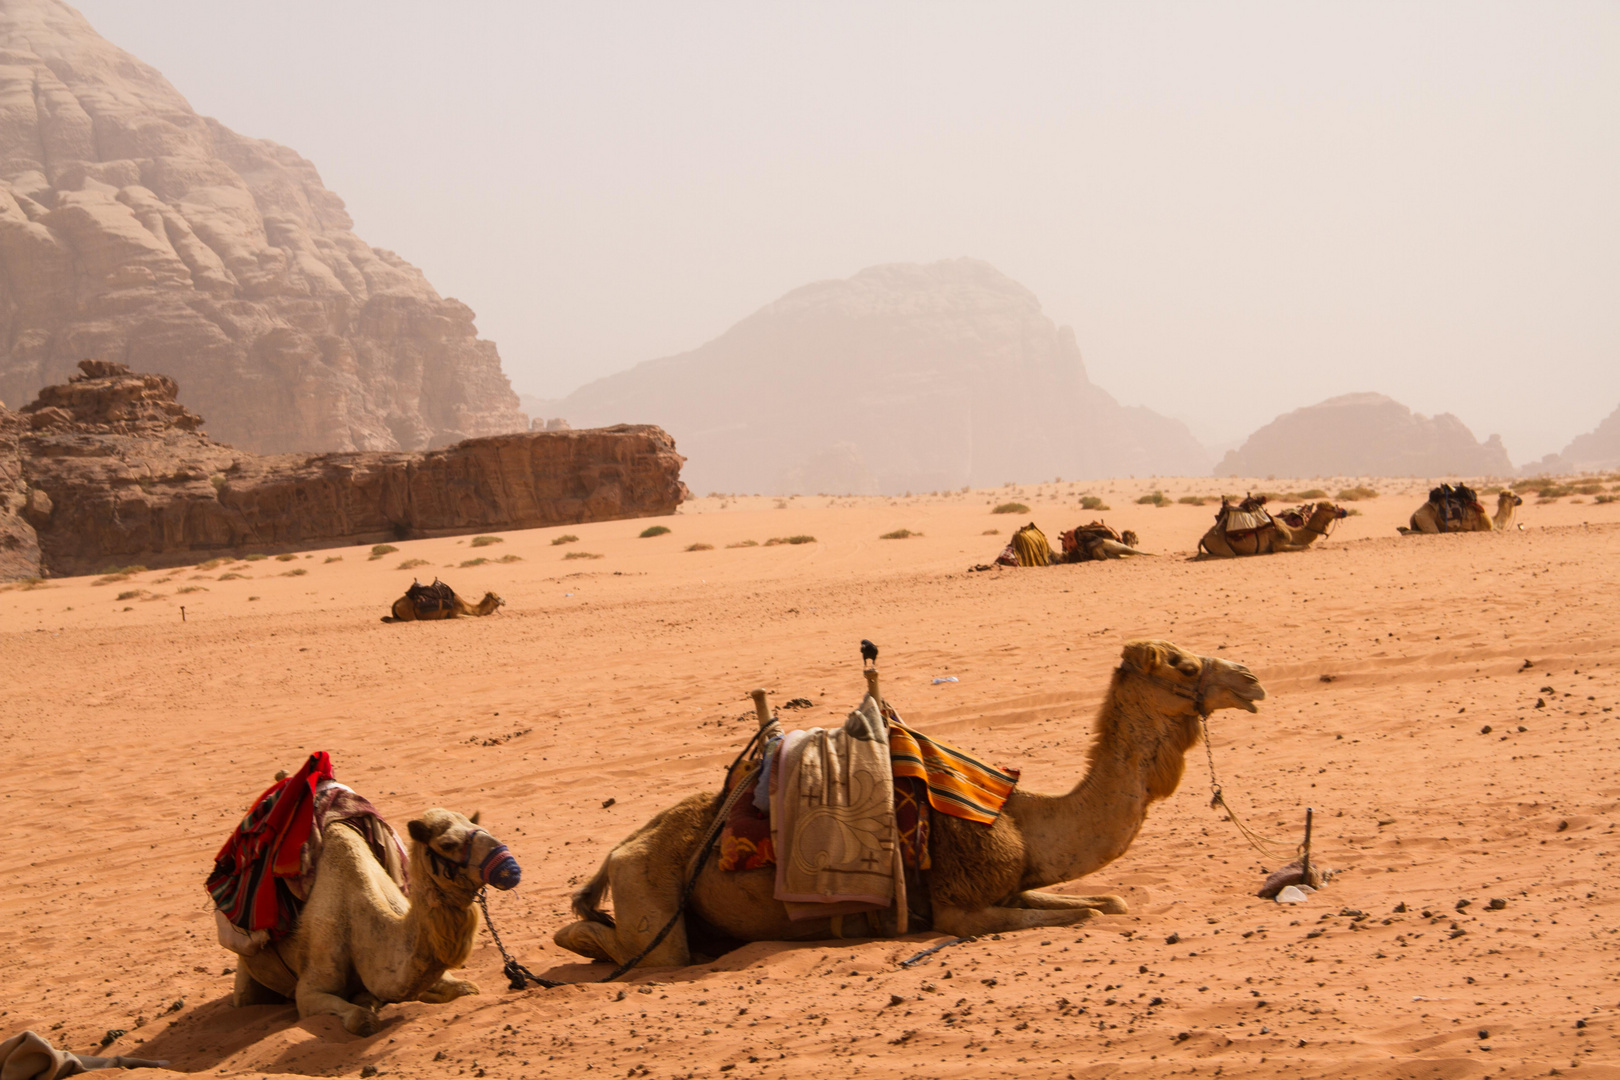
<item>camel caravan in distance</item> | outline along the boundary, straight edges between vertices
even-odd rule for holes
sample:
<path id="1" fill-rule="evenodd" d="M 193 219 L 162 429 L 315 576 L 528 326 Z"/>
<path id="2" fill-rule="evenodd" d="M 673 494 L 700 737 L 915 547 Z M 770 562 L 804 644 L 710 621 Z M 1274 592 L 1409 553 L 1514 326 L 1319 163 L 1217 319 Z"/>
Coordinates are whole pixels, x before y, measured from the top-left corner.
<path id="1" fill-rule="evenodd" d="M 1523 504 L 1522 496 L 1504 488 L 1498 495 L 1495 517 L 1489 516 L 1473 490 L 1460 483 L 1455 485 L 1443 484 L 1430 491 L 1428 501 L 1413 513 L 1408 527 L 1397 527 L 1402 535 L 1489 531 L 1506 531 L 1511 528 L 1517 507 Z"/>
<path id="2" fill-rule="evenodd" d="M 381 621 L 388 623 L 416 621 L 430 621 L 469 616 L 484 616 L 492 614 L 505 604 L 505 600 L 490 590 L 476 605 L 469 604 L 448 585 L 435 578 L 433 584 L 424 586 L 417 580 L 392 606 L 391 615 L 383 616 Z"/>
<path id="3" fill-rule="evenodd" d="M 1249 494 L 1239 503 L 1233 504 L 1224 496 L 1214 524 L 1200 540 L 1198 557 L 1227 558 L 1303 550 L 1330 533 L 1334 523 L 1348 516 L 1347 511 L 1330 502 L 1309 503 L 1275 515 L 1265 509 L 1266 496 Z"/>

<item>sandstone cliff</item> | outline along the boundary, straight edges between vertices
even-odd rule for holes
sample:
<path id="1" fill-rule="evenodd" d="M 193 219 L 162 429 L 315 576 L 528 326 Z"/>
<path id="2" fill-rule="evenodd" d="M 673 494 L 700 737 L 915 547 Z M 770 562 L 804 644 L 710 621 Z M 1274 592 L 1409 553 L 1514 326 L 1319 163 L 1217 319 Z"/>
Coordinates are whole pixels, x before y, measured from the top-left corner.
<path id="1" fill-rule="evenodd" d="M 236 134 L 216 121 L 199 116 L 158 72 L 100 38 L 83 18 L 58 0 L 5 0 L 0 5 L 0 399 L 16 403 L 65 378 L 82 356 L 119 361 L 174 377 L 220 438 L 253 451 L 426 449 L 474 436 L 523 430 L 526 426 L 492 343 L 477 338 L 470 308 L 439 296 L 415 266 L 356 237 L 341 199 L 324 187 L 313 165 L 286 147 Z"/>
<path id="2" fill-rule="evenodd" d="M 202 419 L 176 402 L 176 384 L 165 376 L 133 373 L 121 364 L 87 360 L 70 383 L 46 388 L 34 403 L 15 413 L 0 406 L 0 579 L 95 572 L 114 564 L 175 565 L 218 554 L 286 550 L 672 513 L 687 492 L 678 478 L 682 460 L 668 434 L 649 425 L 480 437 L 426 453 L 397 452 L 253 455 L 216 442 L 201 431 Z"/>
<path id="3" fill-rule="evenodd" d="M 1215 470 L 1217 476 L 1371 476 L 1468 477 L 1512 475 L 1514 469 L 1498 436 L 1493 435 L 1482 445 L 1458 418 L 1448 413 L 1428 418 L 1377 392 L 1339 396 L 1283 415 L 1253 433 L 1240 448 L 1229 452 Z"/>
<path id="4" fill-rule="evenodd" d="M 849 279 L 817 283 L 792 291 L 693 352 L 653 361 L 592 383 L 545 409 L 574 423 L 598 424 L 636 418 L 658 423 L 676 435 L 688 457 L 687 480 L 697 490 L 780 493 L 893 493 L 1049 479 L 1204 472 L 1211 460 L 1184 425 L 1141 408 L 1127 408 L 1089 381 L 1072 330 L 1054 325 L 1031 292 L 981 261 L 960 259 L 925 265 L 902 264 L 871 267 Z"/>
<path id="5" fill-rule="evenodd" d="M 1576 438 L 1560 453 L 1547 456 L 1537 462 L 1524 466 L 1521 472 L 1527 476 L 1565 474 L 1620 469 L 1620 406 L 1597 426 L 1597 428 Z"/>

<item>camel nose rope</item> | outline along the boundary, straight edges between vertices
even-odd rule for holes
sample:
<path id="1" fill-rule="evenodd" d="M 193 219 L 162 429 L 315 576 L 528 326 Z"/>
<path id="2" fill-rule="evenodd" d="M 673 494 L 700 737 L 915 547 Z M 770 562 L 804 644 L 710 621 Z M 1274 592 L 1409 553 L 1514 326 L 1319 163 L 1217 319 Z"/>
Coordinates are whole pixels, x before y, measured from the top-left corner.
<path id="1" fill-rule="evenodd" d="M 1212 809 L 1223 809 L 1239 832 L 1254 849 L 1268 859 L 1284 864 L 1294 858 L 1303 858 L 1305 853 L 1304 844 L 1295 845 L 1290 853 L 1286 842 L 1273 840 L 1262 836 L 1246 825 L 1226 801 L 1214 767 L 1211 740 L 1207 723 L 1207 715 L 1201 714 L 1199 718 L 1210 776 L 1211 796 L 1210 804 Z"/>

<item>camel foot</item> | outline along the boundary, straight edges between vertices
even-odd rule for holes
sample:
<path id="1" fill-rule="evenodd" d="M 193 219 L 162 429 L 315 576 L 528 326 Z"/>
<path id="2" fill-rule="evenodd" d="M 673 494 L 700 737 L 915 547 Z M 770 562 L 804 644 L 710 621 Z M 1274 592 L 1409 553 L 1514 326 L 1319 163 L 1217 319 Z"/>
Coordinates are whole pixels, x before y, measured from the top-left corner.
<path id="1" fill-rule="evenodd" d="M 345 1029 L 351 1034 L 364 1037 L 376 1034 L 381 1026 L 380 1017 L 373 1009 L 355 1006 L 342 1015 L 342 1022 Z"/>
<path id="2" fill-rule="evenodd" d="M 991 907 L 972 911 L 935 905 L 933 924 L 936 930 L 962 937 L 966 937 L 1044 927 L 1075 925 L 1099 917 L 1101 913 L 1094 907 L 1023 908 Z"/>
<path id="3" fill-rule="evenodd" d="M 563 948 L 596 961 L 614 962 L 614 957 L 602 939 L 615 933 L 613 928 L 590 920 L 580 920 L 557 929 L 553 936 L 554 943 Z"/>
<path id="4" fill-rule="evenodd" d="M 1081 896 L 1030 890 L 1017 895 L 1017 907 L 1040 910 L 1060 910 L 1085 908 L 1092 909 L 1101 914 L 1128 914 L 1128 905 L 1122 897 L 1112 894 Z"/>
<path id="5" fill-rule="evenodd" d="M 447 977 L 442 977 L 438 982 L 417 996 L 417 1000 L 428 1003 L 445 1003 L 462 996 L 476 995 L 480 993 L 478 985 L 470 981 Z"/>

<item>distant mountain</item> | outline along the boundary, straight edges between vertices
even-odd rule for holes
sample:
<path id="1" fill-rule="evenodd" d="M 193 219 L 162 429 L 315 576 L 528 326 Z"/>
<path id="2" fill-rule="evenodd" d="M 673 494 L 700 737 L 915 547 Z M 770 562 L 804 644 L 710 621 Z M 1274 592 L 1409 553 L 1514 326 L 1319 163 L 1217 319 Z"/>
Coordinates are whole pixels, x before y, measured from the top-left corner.
<path id="1" fill-rule="evenodd" d="M 1055 326 L 1031 292 L 980 260 L 958 259 L 935 263 L 878 265 L 847 279 L 818 282 L 792 291 L 694 351 L 651 361 L 589 384 L 548 408 L 577 427 L 632 418 L 668 429 L 688 461 L 682 476 L 696 492 L 821 493 L 898 493 L 1049 479 L 1204 472 L 1212 459 L 1185 425 L 1140 407 L 1126 407 L 1089 381 L 1071 328 Z"/>
<path id="2" fill-rule="evenodd" d="M 1283 415 L 1253 433 L 1238 449 L 1228 452 L 1214 471 L 1217 476 L 1506 476 L 1515 471 L 1497 434 L 1481 443 L 1455 415 L 1424 416 L 1380 393 L 1360 393 L 1340 396 Z"/>
<path id="3" fill-rule="evenodd" d="M 1620 469 L 1620 406 L 1597 426 L 1597 428 L 1574 439 L 1561 453 L 1547 456 L 1537 462 L 1524 466 L 1521 471 L 1528 476 L 1574 473 Z"/>

